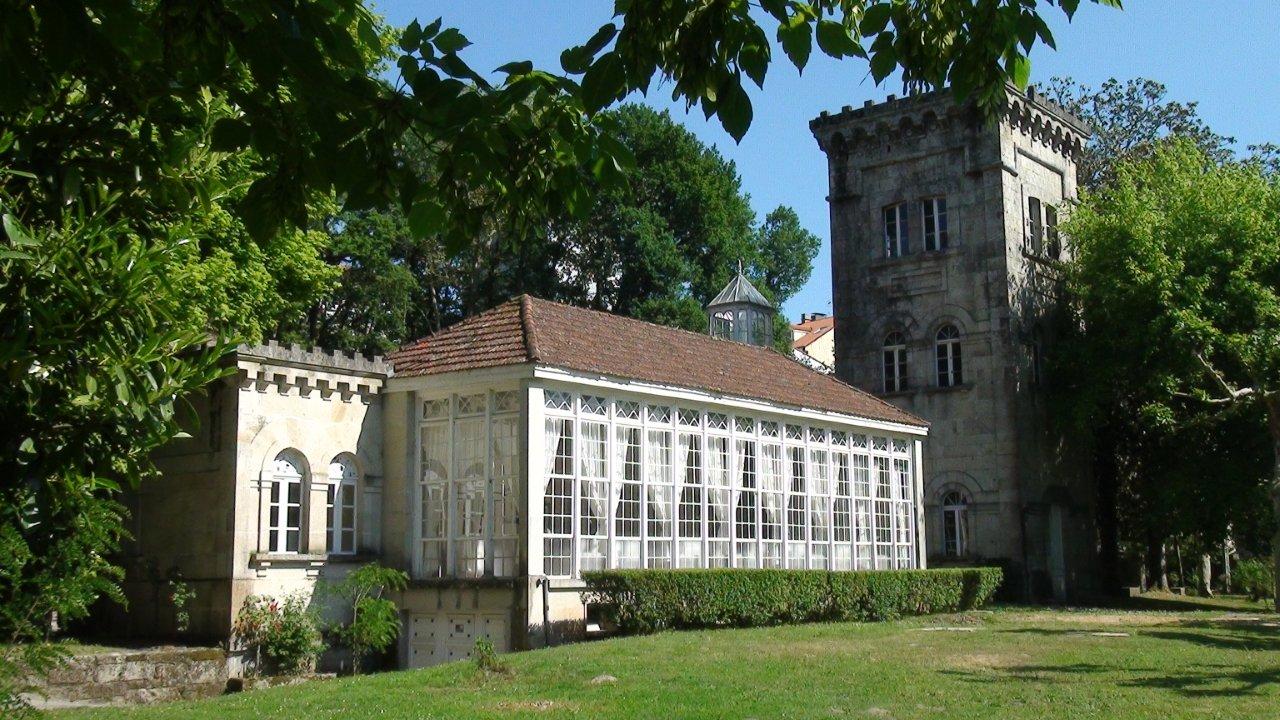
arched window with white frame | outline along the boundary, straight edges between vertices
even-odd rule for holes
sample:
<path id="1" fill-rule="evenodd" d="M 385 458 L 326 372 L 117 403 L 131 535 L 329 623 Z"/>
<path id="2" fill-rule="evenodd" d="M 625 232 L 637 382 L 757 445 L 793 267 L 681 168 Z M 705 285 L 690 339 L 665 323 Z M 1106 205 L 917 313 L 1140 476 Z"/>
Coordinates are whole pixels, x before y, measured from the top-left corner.
<path id="1" fill-rule="evenodd" d="M 950 491 L 943 496 L 942 503 L 943 554 L 950 558 L 960 558 L 968 555 L 968 500 L 960 491 Z"/>
<path id="2" fill-rule="evenodd" d="M 907 389 L 907 348 L 906 339 L 903 333 L 894 331 L 888 334 L 885 338 L 883 346 L 883 369 L 884 373 L 883 382 L 884 392 L 897 392 Z"/>
<path id="3" fill-rule="evenodd" d="M 329 483 L 327 491 L 327 546 L 329 554 L 350 555 L 357 553 L 357 526 L 358 472 L 353 459 L 347 454 L 342 454 L 332 459 L 329 468 Z"/>
<path id="4" fill-rule="evenodd" d="M 963 384 L 961 338 L 959 330 L 953 324 L 947 324 L 939 329 L 936 336 L 936 347 L 937 383 L 939 387 L 954 387 Z"/>
<path id="5" fill-rule="evenodd" d="M 299 553 L 302 525 L 302 502 L 306 477 L 305 462 L 300 454 L 292 450 L 284 450 L 273 461 L 269 490 L 268 551 L 272 553 Z"/>

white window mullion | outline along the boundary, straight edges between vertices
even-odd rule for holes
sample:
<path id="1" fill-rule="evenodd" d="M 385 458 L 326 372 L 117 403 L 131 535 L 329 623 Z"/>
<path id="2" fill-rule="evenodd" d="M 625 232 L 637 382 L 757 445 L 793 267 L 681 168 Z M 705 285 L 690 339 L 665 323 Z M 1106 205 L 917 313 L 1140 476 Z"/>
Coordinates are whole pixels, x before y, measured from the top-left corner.
<path id="1" fill-rule="evenodd" d="M 494 575 L 494 496 L 495 486 L 493 448 L 494 435 L 493 430 L 493 417 L 494 393 L 490 389 L 486 394 L 483 437 L 485 445 L 484 475 L 485 481 L 483 531 L 483 576 L 490 577 Z"/>
<path id="2" fill-rule="evenodd" d="M 449 421 L 447 435 L 449 439 L 448 450 L 447 478 L 443 493 L 446 509 L 446 525 L 445 529 L 446 549 L 444 572 L 445 576 L 457 576 L 457 537 L 459 533 L 458 520 L 456 514 L 456 489 L 458 474 L 454 463 L 457 450 L 457 406 L 458 398 L 456 394 L 450 396 Z"/>

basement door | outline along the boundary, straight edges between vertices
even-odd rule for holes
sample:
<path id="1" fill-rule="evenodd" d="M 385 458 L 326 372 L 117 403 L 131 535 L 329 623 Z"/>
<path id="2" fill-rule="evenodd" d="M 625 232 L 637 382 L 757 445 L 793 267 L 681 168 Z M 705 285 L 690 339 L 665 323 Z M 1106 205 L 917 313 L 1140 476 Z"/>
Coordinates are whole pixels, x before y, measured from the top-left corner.
<path id="1" fill-rule="evenodd" d="M 510 650 L 508 617 L 501 615 L 456 613 L 411 614 L 409 625 L 410 629 L 408 667 L 421 667 L 470 658 L 477 637 L 487 637 L 498 652 L 506 652 Z"/>

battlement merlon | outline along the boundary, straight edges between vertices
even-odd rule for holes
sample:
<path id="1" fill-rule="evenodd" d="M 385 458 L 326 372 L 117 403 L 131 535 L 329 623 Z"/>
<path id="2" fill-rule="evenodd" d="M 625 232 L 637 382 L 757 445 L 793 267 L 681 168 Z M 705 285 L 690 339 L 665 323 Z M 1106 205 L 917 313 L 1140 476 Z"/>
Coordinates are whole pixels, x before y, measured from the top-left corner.
<path id="1" fill-rule="evenodd" d="M 868 100 L 859 108 L 846 106 L 836 113 L 823 112 L 810 122 L 810 128 L 823 151 L 828 153 L 840 146 L 848 147 L 863 140 L 888 140 L 904 132 L 928 131 L 940 118 L 978 117 L 974 103 L 958 104 L 948 88 L 898 97 L 890 94 L 886 101 L 878 103 Z M 1030 86 L 1024 93 L 1009 85 L 1004 107 L 1000 115 L 1001 121 L 1048 144 L 1072 157 L 1079 156 L 1092 132 L 1089 125 Z"/>
<path id="2" fill-rule="evenodd" d="M 392 375 L 392 366 L 380 356 L 367 357 L 358 353 L 349 353 L 339 350 L 331 351 L 316 347 L 308 349 L 296 344 L 285 345 L 271 339 L 265 344 L 252 345 L 240 344 L 234 353 L 237 360 L 256 361 L 265 365 L 288 367 L 304 370 L 325 372 L 384 380 Z"/>

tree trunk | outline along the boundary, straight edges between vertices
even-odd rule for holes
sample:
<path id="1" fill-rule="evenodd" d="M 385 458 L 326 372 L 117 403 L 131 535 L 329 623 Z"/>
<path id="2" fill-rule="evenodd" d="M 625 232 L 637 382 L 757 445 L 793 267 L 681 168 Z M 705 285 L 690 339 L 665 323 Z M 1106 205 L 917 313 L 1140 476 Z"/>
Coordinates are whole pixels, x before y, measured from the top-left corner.
<path id="1" fill-rule="evenodd" d="M 1185 588 L 1187 584 L 1181 550 L 1180 539 L 1174 538 L 1174 544 L 1175 554 L 1177 562 L 1178 574 L 1178 585 L 1183 588 L 1185 593 Z"/>
<path id="2" fill-rule="evenodd" d="M 1097 527 L 1099 546 L 1100 579 L 1103 591 L 1108 594 L 1118 593 L 1121 587 L 1120 566 L 1120 548 L 1117 511 L 1118 469 L 1116 465 L 1116 443 L 1108 440 L 1114 434 L 1105 434 L 1106 440 L 1098 438 L 1093 457 L 1094 477 L 1097 499 Z M 1143 593 L 1147 590 L 1145 580 L 1140 582 Z"/>
<path id="3" fill-rule="evenodd" d="M 1167 543 L 1162 540 L 1159 545 L 1158 552 L 1158 576 L 1159 588 L 1166 593 L 1171 591 L 1168 574 L 1167 547 Z"/>
<path id="4" fill-rule="evenodd" d="M 1233 588 L 1231 563 L 1232 547 L 1233 544 L 1229 534 L 1223 545 L 1223 567 L 1222 588 L 1223 594 L 1230 594 Z"/>
<path id="5" fill-rule="evenodd" d="M 1141 593 L 1147 593 L 1150 589 L 1148 567 L 1145 557 L 1143 562 L 1139 563 L 1139 589 Z"/>
<path id="6" fill-rule="evenodd" d="M 1201 556 L 1201 583 L 1200 592 L 1203 597 L 1213 597 L 1212 570 L 1212 559 L 1210 553 L 1203 553 Z"/>
<path id="7" fill-rule="evenodd" d="M 1280 613 L 1280 395 L 1265 395 L 1271 439 L 1273 443 L 1274 467 L 1270 490 L 1274 518 L 1276 522 L 1272 539 L 1273 587 L 1273 610 Z"/>
<path id="8" fill-rule="evenodd" d="M 1161 540 L 1155 536 L 1153 531 L 1147 529 L 1146 542 L 1146 549 L 1144 561 L 1144 567 L 1146 571 L 1146 578 L 1144 592 L 1153 591 L 1159 589 L 1159 580 L 1162 574 L 1161 565 L 1162 567 L 1163 546 Z"/>

